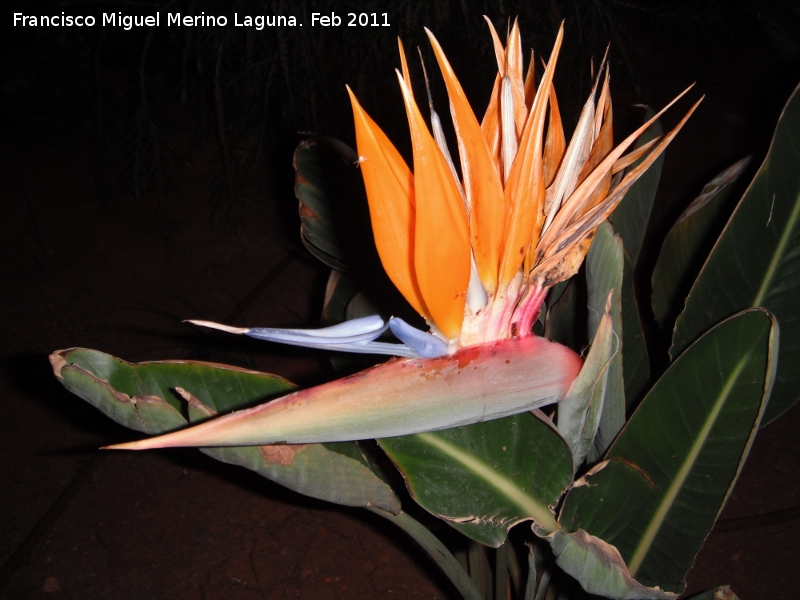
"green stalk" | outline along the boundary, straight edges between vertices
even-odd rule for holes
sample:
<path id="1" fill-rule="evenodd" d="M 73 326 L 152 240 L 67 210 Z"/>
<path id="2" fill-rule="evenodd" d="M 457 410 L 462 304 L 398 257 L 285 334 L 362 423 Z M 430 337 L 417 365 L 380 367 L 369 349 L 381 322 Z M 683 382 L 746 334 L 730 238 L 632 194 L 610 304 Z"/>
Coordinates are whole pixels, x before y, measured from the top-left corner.
<path id="1" fill-rule="evenodd" d="M 510 543 L 508 539 L 496 550 L 495 563 L 495 579 L 494 596 L 495 600 L 506 600 L 508 593 L 508 561 L 509 547 Z"/>
<path id="2" fill-rule="evenodd" d="M 485 600 L 463 568 L 440 540 L 425 527 L 408 514 L 403 512 L 397 515 L 391 513 L 375 507 L 367 507 L 370 511 L 387 519 L 402 529 L 422 547 L 437 564 L 442 571 L 450 580 L 465 600 Z"/>

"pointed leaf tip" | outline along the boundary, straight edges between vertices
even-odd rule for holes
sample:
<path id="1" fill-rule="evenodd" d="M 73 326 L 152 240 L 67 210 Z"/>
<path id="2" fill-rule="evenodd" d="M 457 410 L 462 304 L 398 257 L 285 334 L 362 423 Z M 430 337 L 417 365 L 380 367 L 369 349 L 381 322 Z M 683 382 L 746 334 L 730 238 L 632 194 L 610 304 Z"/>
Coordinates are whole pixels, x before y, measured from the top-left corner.
<path id="1" fill-rule="evenodd" d="M 448 428 L 507 416 L 560 401 L 580 369 L 582 362 L 579 356 L 565 347 L 541 338 L 531 336 L 469 347 L 449 356 L 431 359 L 395 360 L 337 381 L 293 393 L 263 405 L 229 414 L 168 435 L 110 447 L 137 450 L 167 447 L 194 446 L 202 447 L 346 441 L 396 436 Z"/>

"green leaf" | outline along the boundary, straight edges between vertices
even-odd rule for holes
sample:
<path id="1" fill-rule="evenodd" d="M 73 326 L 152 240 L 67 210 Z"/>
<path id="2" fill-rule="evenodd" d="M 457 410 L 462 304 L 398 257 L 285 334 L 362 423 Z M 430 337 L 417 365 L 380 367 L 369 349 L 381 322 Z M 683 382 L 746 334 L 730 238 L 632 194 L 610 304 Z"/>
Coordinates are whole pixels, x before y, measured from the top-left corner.
<path id="1" fill-rule="evenodd" d="M 528 572 L 523 600 L 535 600 L 537 580 L 537 566 L 536 555 L 534 551 L 535 546 L 530 544 L 528 555 Z"/>
<path id="2" fill-rule="evenodd" d="M 56 352 L 50 357 L 56 375 L 61 377 L 65 386 L 75 377 L 86 373 L 110 386 L 116 392 L 131 399 L 146 396 L 157 397 L 180 413 L 183 409 L 183 404 L 173 390 L 177 387 L 187 388 L 202 401 L 220 411 L 225 411 L 244 407 L 242 398 L 252 404 L 281 395 L 295 386 L 283 378 L 273 375 L 227 366 L 195 361 L 163 361 L 132 364 L 107 354 L 93 350 L 78 348 Z M 103 396 L 101 410 L 110 409 L 114 405 L 106 404 Z M 136 414 L 134 406 L 125 412 Z M 154 430 L 145 430 L 152 434 L 162 432 Z M 122 425 L 131 426 L 126 422 L 120 421 Z M 221 405 L 210 404 L 216 401 Z"/>
<path id="3" fill-rule="evenodd" d="M 634 267 L 637 262 L 646 230 L 661 174 L 664 158 L 663 152 L 631 187 L 609 218 L 614 227 L 614 231 L 622 237 L 625 248 L 632 260 Z M 663 134 L 660 121 L 656 121 L 639 138 L 636 143 L 636 148 Z M 646 107 L 645 122 L 655 114 L 651 108 Z M 628 167 L 627 172 L 635 168 L 643 161 L 644 157 Z"/>
<path id="4" fill-rule="evenodd" d="M 470 577 L 478 590 L 480 590 L 482 598 L 492 598 L 492 572 L 487 554 L 488 554 L 486 546 L 475 542 L 468 542 L 468 561 Z"/>
<path id="5" fill-rule="evenodd" d="M 629 409 L 634 405 L 646 388 L 650 379 L 650 369 L 648 353 L 636 297 L 633 278 L 633 265 L 630 257 L 625 250 L 624 255 L 623 277 L 621 297 L 621 309 L 623 342 L 622 346 L 626 350 L 622 353 L 625 405 Z"/>
<path id="6" fill-rule="evenodd" d="M 605 540 L 615 539 L 627 526 L 628 522 L 634 518 L 657 498 L 659 490 L 653 481 L 638 466 L 623 459 L 615 458 L 598 464 L 575 483 L 566 496 L 558 518 L 564 532 L 575 532 L 581 529 L 592 535 Z"/>
<path id="7" fill-rule="evenodd" d="M 566 496 L 558 518 L 564 534 L 577 534 L 553 537 L 554 550 L 564 547 L 559 556 L 560 566 L 577 579 L 585 590 L 617 598 L 664 598 L 663 592 L 645 588 L 632 579 L 624 562 L 616 550 L 612 551 L 599 540 L 613 539 L 626 528 L 629 521 L 634 518 L 658 496 L 658 488 L 635 464 L 619 459 L 601 462 L 575 483 Z"/>
<path id="8" fill-rule="evenodd" d="M 333 269 L 330 274 L 326 287 L 321 320 L 323 326 L 335 325 L 356 318 L 379 314 L 386 320 L 389 316 L 377 307 L 362 293 L 353 278 L 346 273 Z M 329 359 L 335 371 L 341 375 L 350 374 L 370 367 L 385 361 L 385 357 L 366 354 L 354 354 L 343 352 L 329 352 Z"/>
<path id="9" fill-rule="evenodd" d="M 67 390 L 79 396 L 118 423 L 139 432 L 154 434 L 176 430 L 185 426 L 186 422 L 181 414 L 172 404 L 178 401 L 168 402 L 160 397 L 152 395 L 133 395 L 118 391 L 107 381 L 97 377 L 94 373 L 79 365 L 66 363 L 64 356 L 70 351 L 52 354 L 50 359 L 55 373 Z M 87 352 L 79 350 L 73 352 L 77 354 Z"/>
<path id="10" fill-rule="evenodd" d="M 645 585 L 659 585 L 666 590 L 681 591 L 684 576 L 721 510 L 748 453 L 769 397 L 775 374 L 778 333 L 774 318 L 762 309 L 752 309 L 728 319 L 704 335 L 674 362 L 649 392 L 608 453 L 609 458 L 619 458 L 635 464 L 651 478 L 659 490 L 656 500 L 627 522 L 624 529 L 604 539 L 618 549 L 628 565 L 632 576 Z"/>
<path id="11" fill-rule="evenodd" d="M 294 157 L 294 167 L 296 172 L 295 193 L 301 203 L 323 219 L 332 219 L 339 208 L 339 204 L 347 201 L 347 196 L 363 195 L 363 186 L 359 186 L 357 167 L 357 153 L 350 147 L 334 138 L 319 136 L 315 136 L 298 144 Z M 342 208 L 349 208 L 345 202 Z"/>
<path id="12" fill-rule="evenodd" d="M 623 339 L 621 309 L 621 294 L 624 262 L 622 241 L 613 231 L 608 223 L 603 223 L 598 229 L 586 259 L 586 266 L 588 293 L 588 327 L 590 340 L 595 337 L 601 317 L 605 311 L 606 303 L 612 290 L 611 304 L 612 328 L 622 350 Z M 625 423 L 626 408 L 624 390 L 622 352 L 616 352 L 608 368 L 606 388 L 599 428 L 593 446 L 588 455 L 589 462 L 595 462 L 603 456 Z"/>
<path id="13" fill-rule="evenodd" d="M 685 307 L 676 324 L 671 355 L 676 356 L 694 339 L 714 323 L 745 308 L 762 306 L 774 314 L 781 328 L 781 343 L 778 360 L 778 373 L 772 398 L 763 422 L 772 421 L 794 404 L 800 395 L 800 236 L 800 92 L 799 86 L 791 96 L 779 120 L 769 152 L 759 171 L 735 210 L 693 286 Z"/>
<path id="14" fill-rule="evenodd" d="M 339 443 L 339 452 L 332 451 L 321 444 L 277 445 L 207 448 L 201 448 L 202 452 L 222 462 L 242 466 L 295 491 L 342 505 L 351 506 L 378 506 L 396 514 L 400 512 L 400 501 L 388 485 L 372 473 L 367 462 L 359 452 L 356 443 Z M 196 423 L 217 415 L 216 411 L 200 402 L 185 391 L 184 396 L 189 404 L 189 422 Z"/>
<path id="15" fill-rule="evenodd" d="M 347 274 L 339 270 L 333 269 L 330 274 L 326 286 L 321 321 L 322 326 L 326 327 L 344 322 L 347 318 L 347 309 L 348 305 L 352 299 L 359 291 L 357 286 Z"/>
<path id="16" fill-rule="evenodd" d="M 495 547 L 503 543 L 510 528 L 518 522 L 533 519 L 541 529 L 550 532 L 557 528 L 552 508 L 572 479 L 572 463 L 568 447 L 551 425 L 529 413 L 523 413 L 513 417 L 435 432 L 379 440 L 379 444 L 403 474 L 412 497 L 429 512 L 442 518 L 458 530 L 476 541 Z"/>
<path id="17" fill-rule="evenodd" d="M 383 278 L 384 276 L 373 240 L 367 201 L 360 173 L 357 168 L 357 153 L 345 144 L 333 138 L 316 136 L 300 143 L 295 152 L 294 163 L 296 173 L 295 194 L 299 201 L 299 211 L 302 224 L 301 235 L 303 242 L 312 254 L 332 268 L 368 277 Z"/>
<path id="18" fill-rule="evenodd" d="M 604 313 L 583 366 L 578 376 L 573 382 L 564 399 L 557 405 L 558 429 L 571 450 L 573 463 L 573 473 L 577 472 L 593 446 L 603 408 L 607 387 L 609 367 L 618 345 L 612 331 L 611 295 L 609 296 Z"/>
<path id="19" fill-rule="evenodd" d="M 186 427 L 178 394 L 189 400 L 190 421 L 206 418 L 219 412 L 239 409 L 293 388 L 292 384 L 280 377 L 221 365 L 189 361 L 168 361 L 131 364 L 106 354 L 87 349 L 73 349 L 54 353 L 51 358 L 55 374 L 67 389 L 86 400 L 120 424 L 152 435 Z M 297 446 L 254 446 L 225 449 L 205 448 L 204 452 L 222 461 L 243 466 L 295 491 L 312 497 L 350 506 L 377 506 L 394 513 L 400 511 L 400 502 L 390 487 L 373 473 L 364 458 L 350 458 L 361 454 L 352 442 L 353 451 L 346 451 L 338 444 L 338 451 L 333 451 L 320 444 Z"/>
<path id="20" fill-rule="evenodd" d="M 749 164 L 750 156 L 733 164 L 711 180 L 677 220 L 665 238 L 652 277 L 652 305 L 654 316 L 660 327 L 664 327 L 669 317 L 679 311 L 690 287 L 722 226 L 721 219 L 726 219 L 731 209 L 730 202 L 734 198 L 732 193 L 736 188 L 735 183 Z"/>
<path id="21" fill-rule="evenodd" d="M 582 320 L 585 327 L 585 301 L 581 307 L 579 299 L 583 290 L 579 290 L 577 278 L 572 278 L 564 288 L 562 293 L 555 299 L 548 297 L 548 307 L 546 312 L 545 331 L 544 337 L 562 344 L 576 351 L 580 350 L 585 341 L 580 332 L 579 324 Z"/>
<path id="22" fill-rule="evenodd" d="M 666 593 L 657 588 L 648 588 L 635 581 L 631 576 L 617 549 L 613 546 L 596 537 L 589 535 L 581 529 L 574 533 L 556 532 L 552 538 L 551 545 L 556 556 L 556 564 L 581 583 L 582 587 L 589 593 L 620 600 L 643 600 L 676 598 L 675 594 Z"/>

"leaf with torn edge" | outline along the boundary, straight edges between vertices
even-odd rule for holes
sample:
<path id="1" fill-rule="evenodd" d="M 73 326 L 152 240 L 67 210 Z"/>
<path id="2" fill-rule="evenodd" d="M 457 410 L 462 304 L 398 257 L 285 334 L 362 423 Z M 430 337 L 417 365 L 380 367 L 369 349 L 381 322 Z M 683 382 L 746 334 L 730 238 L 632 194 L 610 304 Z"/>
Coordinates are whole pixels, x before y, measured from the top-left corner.
<path id="1" fill-rule="evenodd" d="M 645 585 L 657 585 L 669 591 L 683 591 L 684 577 L 723 506 L 746 458 L 765 409 L 775 376 L 778 332 L 774 317 L 762 309 L 751 309 L 727 319 L 707 333 L 676 359 L 646 396 L 608 453 L 608 458 L 621 458 L 637 465 L 653 480 L 659 491 L 656 499 L 627 522 L 625 527 L 605 540 L 617 547 L 629 566 L 632 576 Z"/>
<path id="2" fill-rule="evenodd" d="M 507 532 L 514 524 L 527 520 L 535 520 L 539 527 L 549 532 L 558 528 L 552 509 L 572 479 L 571 459 L 567 445 L 548 421 L 527 412 L 511 417 L 447 430 L 379 440 L 380 445 L 402 473 L 413 498 L 428 511 L 440 517 L 467 536 L 486 545 L 497 547 L 505 540 Z"/>
<path id="3" fill-rule="evenodd" d="M 182 401 L 175 389 L 180 389 L 189 402 L 189 414 L 192 421 L 223 411 L 235 410 L 292 388 L 292 384 L 280 377 L 239 368 L 192 361 L 167 361 L 132 364 L 100 352 L 83 349 L 56 351 L 50 358 L 56 376 L 67 389 L 85 400 L 122 425 L 152 435 L 186 427 L 187 423 L 182 414 Z M 349 506 L 377 506 L 393 513 L 400 512 L 399 500 L 389 486 L 376 476 L 353 443 L 345 444 L 290 446 L 256 446 L 233 448 L 228 453 L 209 448 L 207 453 L 224 462 L 242 465 L 282 485 L 305 495 Z"/>
<path id="4" fill-rule="evenodd" d="M 596 537 L 590 535 L 581 529 L 574 533 L 557 532 L 552 536 L 551 545 L 556 557 L 556 564 L 566 572 L 580 582 L 586 592 L 600 595 L 617 600 L 664 600 L 677 597 L 677 594 L 665 592 L 656 587 L 648 588 L 633 579 L 617 549 L 613 546 Z"/>
<path id="5" fill-rule="evenodd" d="M 149 394 L 146 388 L 138 395 L 129 387 L 127 393 L 117 389 L 106 380 L 97 376 L 91 366 L 81 364 L 77 359 L 95 358 L 104 363 L 107 355 L 93 356 L 83 349 L 73 349 L 53 353 L 50 357 L 51 365 L 57 378 L 67 390 L 77 395 L 118 423 L 133 430 L 153 435 L 179 429 L 185 426 L 186 422 L 180 413 L 177 401 L 170 402 L 157 395 Z"/>
<path id="6" fill-rule="evenodd" d="M 578 480 L 567 493 L 560 511 L 559 520 L 564 532 L 574 532 L 581 529 L 592 535 L 611 542 L 626 528 L 629 521 L 634 518 L 657 498 L 659 489 L 650 477 L 636 465 L 626 460 L 616 458 L 599 463 Z"/>

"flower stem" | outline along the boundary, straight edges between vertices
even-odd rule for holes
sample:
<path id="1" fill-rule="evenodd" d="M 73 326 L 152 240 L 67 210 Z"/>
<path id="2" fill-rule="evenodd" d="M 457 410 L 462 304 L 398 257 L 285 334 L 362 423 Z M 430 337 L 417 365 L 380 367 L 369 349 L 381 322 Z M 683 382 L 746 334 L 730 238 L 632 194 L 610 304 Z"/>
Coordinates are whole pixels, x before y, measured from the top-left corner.
<path id="1" fill-rule="evenodd" d="M 396 515 L 376 507 L 367 507 L 370 511 L 387 519 L 402 529 L 416 541 L 427 552 L 453 584 L 465 600 L 483 600 L 483 596 L 478 590 L 468 575 L 455 558 L 438 538 L 431 533 L 427 528 L 406 513 L 402 512 Z"/>

